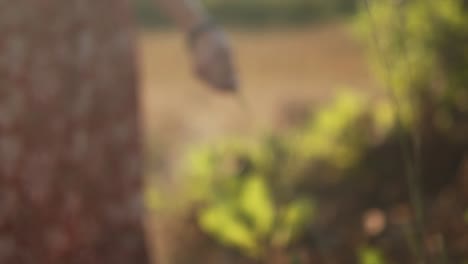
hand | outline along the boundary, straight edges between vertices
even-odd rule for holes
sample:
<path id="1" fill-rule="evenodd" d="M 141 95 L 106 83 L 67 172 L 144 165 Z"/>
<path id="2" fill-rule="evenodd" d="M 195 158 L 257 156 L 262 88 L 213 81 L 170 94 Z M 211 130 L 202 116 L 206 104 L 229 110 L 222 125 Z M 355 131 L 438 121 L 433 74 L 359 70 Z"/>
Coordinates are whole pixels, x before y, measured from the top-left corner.
<path id="1" fill-rule="evenodd" d="M 193 59 L 195 73 L 200 79 L 217 89 L 224 91 L 235 91 L 237 88 L 237 78 L 232 59 L 231 50 L 227 38 L 221 30 L 216 28 L 212 28 L 201 33 L 197 37 L 193 42 L 191 48 Z"/>

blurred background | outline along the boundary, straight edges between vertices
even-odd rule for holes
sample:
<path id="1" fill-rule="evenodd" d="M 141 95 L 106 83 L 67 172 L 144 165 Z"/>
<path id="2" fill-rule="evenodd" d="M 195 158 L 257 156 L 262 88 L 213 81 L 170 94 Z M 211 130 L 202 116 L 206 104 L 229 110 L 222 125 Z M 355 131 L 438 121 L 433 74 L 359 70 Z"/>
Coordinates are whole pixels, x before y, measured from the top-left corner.
<path id="1" fill-rule="evenodd" d="M 258 263 L 298 264 L 315 263 L 349 263 L 372 264 L 395 263 L 468 263 L 468 1 L 391 0 L 205 0 L 206 4 L 219 23 L 226 26 L 235 51 L 242 86 L 237 94 L 221 94 L 206 88 L 192 77 L 184 38 L 153 7 L 149 0 L 137 0 L 134 4 L 140 27 L 139 49 L 147 159 L 146 177 L 147 181 L 146 202 L 149 209 L 147 224 L 154 260 L 161 264 Z"/>

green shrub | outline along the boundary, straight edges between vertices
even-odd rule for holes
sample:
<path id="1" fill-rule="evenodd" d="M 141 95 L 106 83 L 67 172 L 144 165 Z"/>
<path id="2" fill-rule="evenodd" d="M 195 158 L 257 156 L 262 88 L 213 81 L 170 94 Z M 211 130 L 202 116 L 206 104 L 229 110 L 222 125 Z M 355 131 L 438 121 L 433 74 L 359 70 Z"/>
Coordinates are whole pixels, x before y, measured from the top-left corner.
<path id="1" fill-rule="evenodd" d="M 371 247 L 362 247 L 359 251 L 359 264 L 385 264 L 386 262 L 381 250 Z"/>
<path id="2" fill-rule="evenodd" d="M 287 202 L 281 202 L 277 200 L 273 192 L 271 179 L 267 173 L 277 157 L 273 157 L 268 145 L 264 143 L 252 144 L 248 141 L 234 141 L 193 151 L 189 158 L 187 170 L 188 180 L 187 191 L 195 195 L 191 199 L 204 205 L 198 212 L 198 219 L 201 228 L 220 242 L 226 245 L 237 249 L 249 256 L 260 257 L 273 245 L 285 246 L 295 239 L 308 225 L 313 219 L 314 206 L 312 197 L 305 197 L 293 199 Z"/>
<path id="3" fill-rule="evenodd" d="M 356 165 L 360 159 L 360 154 L 372 141 L 376 124 L 383 124 L 380 129 L 388 130 L 393 127 L 387 113 L 382 114 L 382 110 L 370 111 L 372 107 L 384 109 L 383 104 L 371 105 L 364 97 L 349 93 L 339 93 L 333 103 L 321 110 L 303 127 L 282 136 L 270 136 L 260 140 L 229 140 L 215 145 L 196 148 L 189 154 L 185 174 L 186 184 L 185 193 L 189 193 L 193 203 L 202 205 L 198 211 L 198 219 L 201 229 L 223 244 L 237 249 L 249 256 L 261 257 L 272 248 L 284 248 L 303 236 L 312 223 L 318 209 L 313 194 L 308 191 L 301 192 L 299 189 L 321 177 L 325 178 L 343 174 L 343 171 Z M 325 164 L 329 169 L 329 175 L 317 175 L 311 171 L 314 166 L 322 168 Z M 376 113 L 374 117 L 368 114 Z"/>
<path id="4" fill-rule="evenodd" d="M 287 1 L 269 0 L 206 0 L 205 3 L 217 20 L 219 20 L 223 23 L 248 26 L 253 25 L 282 24 L 303 24 L 334 16 L 350 14 L 355 10 L 355 5 L 356 1 L 352 0 L 291 0 Z M 148 26 L 163 25 L 167 25 L 167 20 L 153 6 L 152 0 L 137 0 L 135 6 L 137 16 L 141 24 Z"/>
<path id="5" fill-rule="evenodd" d="M 377 75 L 397 101 L 405 123 L 409 123 L 417 116 L 421 117 L 420 110 L 429 107 L 433 109 L 439 119 L 433 121 L 445 124 L 445 127 L 450 127 L 454 113 L 459 112 L 468 113 L 468 46 L 463 44 L 468 40 L 468 14 L 465 3 L 460 0 L 428 1 L 424 0 L 409 0 L 400 2 L 389 0 L 374 0 L 369 2 L 369 12 L 365 11 L 360 12 L 358 19 L 358 31 L 362 34 L 363 38 L 368 39 L 370 55 Z M 446 122 L 438 122 L 443 118 Z"/>
<path id="6" fill-rule="evenodd" d="M 401 1 L 397 6 L 393 0 L 375 0 L 370 2 L 370 12 L 362 11 L 358 17 L 357 28 L 363 38 L 368 39 L 370 53 L 377 75 L 390 90 L 388 98 L 372 101 L 364 96 L 349 92 L 339 93 L 331 103 L 316 111 L 304 125 L 281 135 L 267 135 L 254 139 L 231 139 L 212 145 L 205 145 L 194 149 L 189 153 L 184 174 L 185 187 L 181 190 L 189 206 L 196 204 L 197 221 L 201 230 L 221 244 L 238 250 L 245 255 L 261 259 L 273 248 L 286 248 L 307 235 L 314 221 L 320 213 L 320 200 L 313 191 L 317 187 L 326 188 L 330 185 L 338 184 L 348 176 L 358 176 L 352 179 L 360 182 L 362 174 L 378 177 L 382 174 L 364 158 L 373 155 L 380 146 L 399 146 L 398 137 L 408 137 L 417 123 L 424 129 L 423 133 L 432 133 L 434 129 L 457 132 L 461 135 L 460 139 L 442 138 L 438 147 L 454 139 L 455 145 L 466 144 L 468 133 L 460 133 L 466 130 L 468 107 L 468 17 L 465 4 L 457 0 L 432 1 L 416 0 Z M 356 248 L 360 264 L 379 264 L 386 263 L 383 252 L 376 247 Z M 397 153 L 387 153 L 381 157 L 372 157 L 378 166 L 391 162 L 390 178 L 403 172 L 402 163 L 392 161 L 402 159 L 397 147 Z M 269 5 L 283 5 L 285 1 L 269 1 Z M 154 204 L 160 203 L 159 196 L 152 193 Z M 402 189 L 407 187 L 405 183 L 397 182 Z M 267 3 L 260 1 L 251 1 L 259 5 Z M 225 1 L 230 4 L 247 2 Z M 212 6 L 222 3 L 214 0 Z M 433 144 L 429 141 L 423 144 Z"/>

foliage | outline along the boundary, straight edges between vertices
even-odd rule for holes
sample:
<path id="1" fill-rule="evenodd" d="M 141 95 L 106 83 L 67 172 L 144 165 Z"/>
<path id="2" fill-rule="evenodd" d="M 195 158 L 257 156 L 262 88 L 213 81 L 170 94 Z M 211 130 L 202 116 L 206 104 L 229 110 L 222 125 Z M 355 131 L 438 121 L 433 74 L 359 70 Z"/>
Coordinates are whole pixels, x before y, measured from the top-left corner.
<path id="1" fill-rule="evenodd" d="M 272 156 L 263 144 L 253 145 L 248 142 L 240 142 L 214 146 L 209 150 L 194 150 L 193 154 L 190 159 L 188 170 L 189 180 L 189 193 L 194 193 L 193 199 L 204 202 L 205 206 L 198 212 L 200 227 L 225 245 L 237 248 L 248 255 L 260 257 L 267 249 L 274 245 L 285 246 L 295 239 L 308 225 L 313 219 L 315 205 L 310 197 L 303 197 L 294 199 L 288 202 L 279 202 L 272 194 L 272 188 L 265 170 L 271 166 Z"/>
<path id="2" fill-rule="evenodd" d="M 360 12 L 357 30 L 366 38 L 375 38 L 368 42 L 371 56 L 376 73 L 388 88 L 397 101 L 406 121 L 420 115 L 418 107 L 428 103 L 428 99 L 435 106 L 438 118 L 437 122 L 446 128 L 453 124 L 452 116 L 456 112 L 468 113 L 468 46 L 462 45 L 468 38 L 468 14 L 465 3 L 460 0 L 435 1 L 419 0 L 396 1 L 388 0 L 375 0 L 369 2 L 368 12 Z"/>
<path id="3" fill-rule="evenodd" d="M 389 151 L 378 157 L 379 150 L 399 144 L 398 136 L 408 137 L 417 122 L 424 129 L 423 133 L 433 133 L 434 129 L 445 132 L 422 143 L 428 145 L 436 143 L 437 151 L 452 147 L 448 142 L 455 141 L 454 145 L 467 144 L 466 121 L 468 110 L 468 45 L 468 17 L 465 5 L 459 0 L 432 1 L 416 0 L 401 1 L 397 4 L 391 0 L 369 0 L 369 12 L 363 10 L 358 17 L 357 29 L 369 42 L 369 50 L 377 75 L 390 90 L 388 98 L 373 101 L 359 94 L 347 92 L 339 93 L 332 102 L 311 115 L 303 126 L 280 135 L 267 135 L 254 139 L 233 139 L 212 145 L 206 145 L 193 149 L 188 158 L 185 174 L 186 186 L 183 191 L 189 203 L 196 204 L 197 220 L 200 228 L 219 243 L 238 250 L 244 255 L 261 258 L 274 248 L 285 248 L 299 242 L 306 236 L 321 213 L 320 200 L 315 192 L 319 188 L 326 188 L 346 181 L 349 175 L 358 176 L 352 179 L 361 183 L 366 175 L 380 178 L 373 183 L 385 180 L 381 175 L 385 168 L 375 169 L 369 162 L 369 156 L 380 165 L 389 163 L 389 174 L 393 178 L 402 171 L 399 163 L 391 163 L 400 157 L 402 153 Z M 382 264 L 387 262 L 383 251 L 377 247 L 357 248 L 359 264 Z M 460 130 L 461 141 L 447 133 Z M 273 5 L 284 5 L 284 1 L 269 1 Z M 405 183 L 398 182 L 397 186 L 404 189 Z M 250 1 L 260 5 L 267 1 Z M 213 5 L 222 3 L 214 0 Z"/>
<path id="4" fill-rule="evenodd" d="M 385 264 L 386 262 L 384 257 L 382 253 L 379 249 L 371 247 L 362 247 L 359 252 L 359 263 L 362 264 Z"/>
<path id="5" fill-rule="evenodd" d="M 304 126 L 286 135 L 265 137 L 266 139 L 254 141 L 244 140 L 234 140 L 211 146 L 203 146 L 192 151 L 188 159 L 188 165 L 185 173 L 188 177 L 186 193 L 191 194 L 191 200 L 204 206 L 198 211 L 200 227 L 223 244 L 234 247 L 251 256 L 260 256 L 273 247 L 283 248 L 300 238 L 312 223 L 317 209 L 315 201 L 308 190 L 302 193 L 298 190 L 311 180 L 310 169 L 326 166 L 331 169 L 323 178 L 332 178 L 334 174 L 339 175 L 357 163 L 360 158 L 360 154 L 371 142 L 371 131 L 377 131 L 377 124 L 383 124 L 386 130 L 392 127 L 388 111 L 382 102 L 372 106 L 363 96 L 343 92 L 338 94 L 334 102 L 320 111 Z M 369 107 L 385 110 L 369 111 Z"/>
<path id="6" fill-rule="evenodd" d="M 298 154 L 302 160 L 308 161 L 313 160 L 321 160 L 331 162 L 334 166 L 341 167 L 346 167 L 352 164 L 358 158 L 359 150 L 365 143 L 365 137 L 360 128 L 356 125 L 365 114 L 366 109 L 364 98 L 355 94 L 345 92 L 338 95 L 333 104 L 320 110 L 312 120 L 308 122 L 303 130 L 299 130 L 296 136 L 292 137 L 295 145 L 292 151 Z"/>
<path id="7" fill-rule="evenodd" d="M 287 1 L 281 0 L 206 0 L 205 3 L 215 17 L 225 23 L 239 25 L 246 25 L 287 24 L 302 24 L 337 15 L 348 14 L 355 10 L 355 0 L 291 0 Z M 135 6 L 138 17 L 141 23 L 148 26 L 153 25 L 162 25 L 166 24 L 164 17 L 152 7 L 151 0 L 137 0 Z"/>

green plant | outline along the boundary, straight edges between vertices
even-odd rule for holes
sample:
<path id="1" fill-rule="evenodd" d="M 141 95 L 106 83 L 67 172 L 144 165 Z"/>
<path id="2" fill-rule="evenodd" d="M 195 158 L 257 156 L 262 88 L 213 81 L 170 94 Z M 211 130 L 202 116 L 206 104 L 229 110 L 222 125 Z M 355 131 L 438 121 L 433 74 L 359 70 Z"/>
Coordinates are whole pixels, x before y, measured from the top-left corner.
<path id="1" fill-rule="evenodd" d="M 466 71 L 468 60 L 466 45 L 458 45 L 458 40 L 467 38 L 468 14 L 465 1 L 459 0 L 438 1 L 410 0 L 397 2 L 389 0 L 362 0 L 364 12 L 360 13 L 359 30 L 372 38 L 369 45 L 376 71 L 380 75 L 389 97 L 397 114 L 397 125 L 408 131 L 399 133 L 400 146 L 406 169 L 407 184 L 411 202 L 415 215 L 413 238 L 417 247 L 414 254 L 420 263 L 427 263 L 424 246 L 425 220 L 422 178 L 422 147 L 429 135 L 434 139 L 434 135 L 452 132 L 458 130 L 455 125 L 465 118 L 468 113 L 466 105 L 468 98 Z M 461 145 L 467 138 L 459 137 L 450 139 L 460 140 Z M 458 122 L 453 122 L 454 115 L 459 117 Z M 410 134 L 411 138 L 408 142 L 406 134 Z"/>
<path id="2" fill-rule="evenodd" d="M 285 249 L 312 233 L 315 221 L 321 214 L 321 201 L 314 191 L 320 188 L 333 188 L 343 182 L 347 192 L 350 186 L 367 185 L 362 189 L 372 194 L 364 194 L 361 202 L 378 197 L 379 201 L 369 201 L 386 205 L 395 201 L 394 194 L 402 196 L 405 184 L 397 178 L 404 173 L 400 143 L 417 145 L 424 144 L 430 148 L 435 141 L 437 147 L 448 148 L 447 154 L 458 153 L 450 147 L 466 144 L 467 138 L 462 129 L 467 112 L 468 60 L 468 48 L 464 44 L 468 38 L 468 18 L 465 5 L 459 0 L 434 1 L 414 0 L 401 1 L 398 5 L 393 0 L 373 0 L 369 6 L 373 20 L 366 11 L 359 15 L 358 29 L 363 36 L 375 35 L 378 41 L 370 41 L 369 47 L 377 75 L 389 89 L 388 98 L 373 100 L 356 93 L 344 92 L 338 93 L 334 100 L 311 115 L 304 125 L 281 135 L 266 135 L 253 139 L 229 139 L 216 144 L 197 147 L 189 153 L 184 174 L 185 187 L 177 197 L 183 197 L 188 208 L 195 208 L 199 228 L 220 244 L 238 250 L 244 255 L 261 259 L 272 249 Z M 359 264 L 386 264 L 383 247 L 365 247 L 357 248 Z M 423 229 L 411 224 L 409 244 L 416 258 L 421 257 Z M 409 175 L 418 175 L 418 146 L 407 158 L 412 166 Z M 412 198 L 419 198 L 420 183 L 411 178 L 408 184 Z M 155 205 L 161 205 L 160 195 L 149 193 L 148 198 Z M 459 138 L 448 137 L 446 132 L 462 131 Z M 405 197 L 397 197 L 399 202 L 408 202 Z M 350 178 L 359 183 L 349 186 Z M 431 140 L 420 142 L 423 135 Z M 360 245 L 368 237 L 363 236 Z M 419 203 L 412 201 L 417 209 Z M 285 4 L 280 1 L 273 5 Z M 335 188 L 341 192 L 345 188 Z M 414 214 L 424 216 L 419 211 Z M 431 177 L 430 171 L 425 177 Z M 412 217 L 409 222 L 416 222 Z M 450 258 L 450 247 L 447 251 Z"/>
<path id="3" fill-rule="evenodd" d="M 189 187 L 195 195 L 192 197 L 205 205 L 197 212 L 200 228 L 211 235 L 222 244 L 235 248 L 247 255 L 254 257 L 260 257 L 273 246 L 284 247 L 296 239 L 313 220 L 315 205 L 310 197 L 295 198 L 287 202 L 278 201 L 272 192 L 272 188 L 268 177 L 265 173 L 271 166 L 273 157 L 270 156 L 271 152 L 262 144 L 258 145 L 233 141 L 227 144 L 214 146 L 195 151 L 190 155 L 188 171 L 190 182 Z"/>
<path id="4" fill-rule="evenodd" d="M 334 101 L 311 117 L 305 126 L 297 129 L 288 134 L 280 136 L 267 136 L 260 140 L 243 140 L 237 139 L 227 140 L 218 144 L 196 148 L 188 155 L 185 172 L 188 178 L 186 191 L 193 203 L 203 205 L 197 212 L 199 227 L 222 244 L 233 247 L 250 256 L 260 257 L 273 248 L 284 248 L 303 236 L 313 222 L 317 209 L 313 193 L 299 191 L 311 181 L 315 182 L 314 177 L 332 178 L 336 175 L 340 175 L 357 164 L 361 157 L 361 153 L 377 138 L 376 134 L 386 135 L 393 126 L 393 113 L 385 100 L 371 105 L 365 97 L 347 92 L 340 92 Z M 310 170 L 312 166 L 323 167 L 324 163 L 329 169 L 326 175 L 315 175 Z"/>
<path id="5" fill-rule="evenodd" d="M 367 246 L 361 248 L 358 253 L 359 259 L 359 263 L 362 264 L 385 264 L 386 262 L 384 257 L 382 251 L 376 248 Z"/>
<path id="6" fill-rule="evenodd" d="M 465 2 L 461 0 L 434 1 L 420 0 L 409 0 L 397 2 L 390 0 L 369 0 L 369 12 L 360 12 L 357 21 L 357 30 L 363 39 L 376 38 L 369 41 L 369 53 L 376 73 L 389 89 L 397 102 L 404 123 L 409 126 L 417 118 L 422 117 L 421 108 L 427 107 L 428 102 L 433 107 L 439 120 L 434 120 L 446 128 L 455 123 L 450 120 L 454 112 L 468 112 L 468 73 L 468 48 L 464 45 L 458 45 L 468 39 L 468 13 Z"/>

